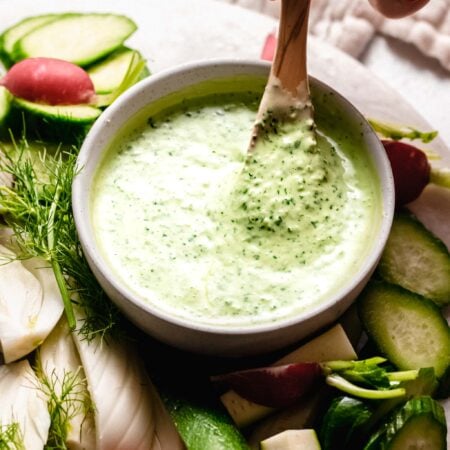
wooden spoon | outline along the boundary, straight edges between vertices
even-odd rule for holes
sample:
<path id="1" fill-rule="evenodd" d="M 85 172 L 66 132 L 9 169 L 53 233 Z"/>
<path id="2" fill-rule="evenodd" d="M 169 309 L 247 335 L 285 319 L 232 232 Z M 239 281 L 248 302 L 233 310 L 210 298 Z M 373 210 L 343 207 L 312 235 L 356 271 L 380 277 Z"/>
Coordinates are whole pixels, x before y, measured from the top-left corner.
<path id="1" fill-rule="evenodd" d="M 308 117 L 312 118 L 312 105 L 311 105 L 306 63 L 307 55 L 307 37 L 310 0 L 281 0 L 282 2 L 279 30 L 276 53 L 264 94 L 261 101 L 250 145 L 250 149 L 254 147 L 260 135 L 264 133 L 270 133 L 271 129 L 270 124 L 274 117 L 278 120 L 301 120 Z"/>

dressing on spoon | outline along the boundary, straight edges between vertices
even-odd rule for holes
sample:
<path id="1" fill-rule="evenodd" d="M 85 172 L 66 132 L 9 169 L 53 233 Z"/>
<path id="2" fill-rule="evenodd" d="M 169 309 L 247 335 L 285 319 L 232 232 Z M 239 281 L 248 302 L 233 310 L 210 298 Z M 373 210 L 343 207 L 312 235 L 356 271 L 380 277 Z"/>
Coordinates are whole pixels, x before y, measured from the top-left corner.
<path id="1" fill-rule="evenodd" d="M 261 229 L 276 232 L 282 239 L 290 240 L 295 233 L 304 232 L 304 227 L 299 219 L 306 211 L 316 217 L 320 217 L 320 211 L 327 200 L 331 182 L 336 174 L 332 173 L 336 156 L 335 150 L 324 136 L 320 136 L 315 128 L 307 74 L 306 52 L 308 20 L 310 0 L 282 0 L 280 27 L 276 54 L 259 108 L 252 136 L 249 152 L 233 197 L 235 204 L 234 210 L 240 211 L 237 221 L 247 227 L 249 231 Z"/>

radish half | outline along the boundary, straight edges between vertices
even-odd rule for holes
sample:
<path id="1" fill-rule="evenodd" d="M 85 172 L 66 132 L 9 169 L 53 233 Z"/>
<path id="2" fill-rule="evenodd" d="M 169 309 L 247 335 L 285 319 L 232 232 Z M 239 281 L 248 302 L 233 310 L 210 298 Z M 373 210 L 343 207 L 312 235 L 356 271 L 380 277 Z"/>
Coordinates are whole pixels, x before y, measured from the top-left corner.
<path id="1" fill-rule="evenodd" d="M 63 60 L 51 58 L 38 57 L 23 60 L 13 66 L 0 81 L 0 85 L 4 86 L 12 95 L 32 102 L 53 105 L 68 105 L 87 104 L 95 101 L 95 92 L 93 83 L 88 74 L 80 67 L 72 63 Z"/>
<path id="2" fill-rule="evenodd" d="M 395 190 L 396 206 L 398 208 L 418 198 L 430 180 L 430 176 L 431 168 L 425 153 L 412 145 L 397 141 L 382 140 L 382 141 L 391 165 L 394 179 Z"/>

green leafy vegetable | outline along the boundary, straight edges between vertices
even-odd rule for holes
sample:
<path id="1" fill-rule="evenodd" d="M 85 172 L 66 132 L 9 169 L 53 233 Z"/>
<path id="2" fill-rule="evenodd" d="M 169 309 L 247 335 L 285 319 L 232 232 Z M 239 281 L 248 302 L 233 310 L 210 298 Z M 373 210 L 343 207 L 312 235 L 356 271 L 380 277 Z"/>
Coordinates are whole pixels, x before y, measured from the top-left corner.
<path id="1" fill-rule="evenodd" d="M 374 400 L 379 400 L 391 398 L 401 397 L 405 395 L 405 390 L 402 388 L 396 388 L 383 390 L 369 389 L 358 386 L 350 382 L 341 376 L 337 374 L 330 374 L 326 379 L 327 384 L 356 397 L 364 398 Z"/>
<path id="2" fill-rule="evenodd" d="M 387 371 L 377 365 L 386 361 L 386 359 L 379 357 L 369 359 L 358 361 L 338 361 L 330 362 L 325 364 L 326 368 L 330 369 L 337 372 L 349 381 L 377 388 L 387 389 L 390 387 L 390 383 Z"/>
<path id="3" fill-rule="evenodd" d="M 372 410 L 368 404 L 360 400 L 345 396 L 341 396 L 335 398 L 326 412 L 321 425 L 319 437 L 323 450 L 338 450 L 344 448 L 358 448 L 357 443 L 361 437 L 363 427 L 372 415 Z"/>
<path id="4" fill-rule="evenodd" d="M 356 397 L 377 400 L 401 397 L 405 396 L 405 389 L 398 383 L 405 381 L 415 380 L 419 374 L 419 370 L 395 371 L 391 372 L 387 368 L 379 366 L 387 361 L 384 357 L 373 357 L 368 359 L 356 361 L 331 361 L 323 363 L 322 367 L 326 376 L 326 380 L 327 384 Z"/>

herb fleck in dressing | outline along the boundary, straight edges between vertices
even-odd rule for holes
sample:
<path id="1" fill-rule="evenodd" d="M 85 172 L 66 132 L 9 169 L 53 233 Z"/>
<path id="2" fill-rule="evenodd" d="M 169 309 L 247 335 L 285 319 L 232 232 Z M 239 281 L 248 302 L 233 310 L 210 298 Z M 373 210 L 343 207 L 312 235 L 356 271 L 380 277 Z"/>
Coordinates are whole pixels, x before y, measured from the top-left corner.
<path id="1" fill-rule="evenodd" d="M 333 292 L 337 291 L 358 269 L 366 254 L 365 245 L 378 228 L 380 211 L 379 184 L 360 135 L 345 127 L 342 119 L 330 120 L 327 99 L 321 99 L 317 115 L 318 126 L 317 142 L 311 137 L 310 124 L 300 127 L 292 123 L 277 126 L 277 133 L 267 134 L 247 156 L 247 147 L 259 101 L 258 96 L 240 93 L 237 97 L 231 94 L 213 95 L 186 102 L 178 109 L 170 108 L 149 118 L 146 126 L 121 139 L 110 149 L 97 174 L 92 199 L 92 218 L 97 240 L 108 263 L 128 287 L 146 301 L 176 317 L 182 317 L 197 323 L 249 326 L 284 319 L 296 312 L 316 306 Z"/>

